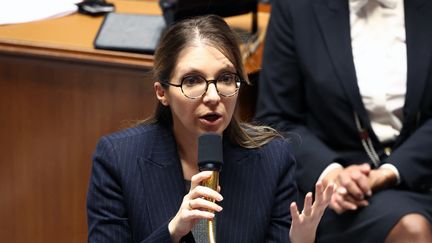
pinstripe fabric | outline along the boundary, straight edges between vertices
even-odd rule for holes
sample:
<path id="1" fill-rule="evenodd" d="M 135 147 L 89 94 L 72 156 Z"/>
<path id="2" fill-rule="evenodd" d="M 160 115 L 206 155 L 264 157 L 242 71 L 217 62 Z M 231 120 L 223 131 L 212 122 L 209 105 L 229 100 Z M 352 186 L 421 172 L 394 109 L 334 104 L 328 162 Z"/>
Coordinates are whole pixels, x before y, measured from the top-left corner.
<path id="1" fill-rule="evenodd" d="M 102 138 L 98 144 L 94 154 L 92 170 L 87 198 L 88 225 L 89 229 L 89 242 L 171 242 L 168 227 L 169 220 L 175 215 L 186 192 L 184 186 L 183 177 L 174 139 L 170 130 L 157 125 L 146 125 L 121 131 Z M 280 139 L 276 139 L 260 149 L 247 149 L 234 146 L 226 142 L 224 144 L 224 165 L 220 175 L 221 193 L 224 197 L 221 206 L 225 209 L 217 215 L 218 224 L 217 233 L 217 242 L 289 242 L 288 236 L 290 224 L 289 204 L 297 198 L 297 190 L 294 180 L 295 163 L 287 143 Z M 194 240 L 186 239 L 186 243 Z"/>

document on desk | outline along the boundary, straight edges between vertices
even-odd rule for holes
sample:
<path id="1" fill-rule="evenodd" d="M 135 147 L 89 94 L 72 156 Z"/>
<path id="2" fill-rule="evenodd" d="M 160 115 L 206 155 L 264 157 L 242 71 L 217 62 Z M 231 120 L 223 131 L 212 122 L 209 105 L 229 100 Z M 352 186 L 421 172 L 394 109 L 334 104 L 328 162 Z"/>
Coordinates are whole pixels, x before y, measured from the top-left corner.
<path id="1" fill-rule="evenodd" d="M 60 17 L 76 12 L 78 8 L 77 8 L 76 4 L 83 0 L 7 0 L 0 0 L 0 25 L 11 24 L 23 23 L 52 18 Z"/>

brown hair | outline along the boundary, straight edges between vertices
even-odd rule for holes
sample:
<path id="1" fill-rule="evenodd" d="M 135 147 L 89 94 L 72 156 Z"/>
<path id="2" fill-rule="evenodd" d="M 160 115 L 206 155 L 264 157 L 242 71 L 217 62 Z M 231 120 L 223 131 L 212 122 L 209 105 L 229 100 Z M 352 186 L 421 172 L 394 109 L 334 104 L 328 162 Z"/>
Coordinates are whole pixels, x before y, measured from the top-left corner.
<path id="1" fill-rule="evenodd" d="M 219 50 L 234 66 L 238 74 L 249 84 L 248 78 L 244 68 L 237 35 L 227 24 L 222 18 L 215 15 L 207 15 L 184 20 L 175 24 L 168 29 L 164 34 L 155 53 L 153 76 L 154 80 L 163 81 L 170 81 L 176 66 L 179 53 L 184 49 L 194 44 L 198 40 Z M 259 147 L 267 143 L 276 136 L 281 136 L 273 129 L 266 126 L 257 126 L 245 123 L 240 123 L 236 117 L 234 116 L 224 133 L 224 137 L 228 138 L 231 142 L 240 146 L 248 148 L 254 148 Z M 154 116 L 144 121 L 145 124 L 154 123 L 158 123 L 167 126 L 172 126 L 172 116 L 170 108 L 158 103 Z M 163 87 L 167 89 L 168 85 Z"/>

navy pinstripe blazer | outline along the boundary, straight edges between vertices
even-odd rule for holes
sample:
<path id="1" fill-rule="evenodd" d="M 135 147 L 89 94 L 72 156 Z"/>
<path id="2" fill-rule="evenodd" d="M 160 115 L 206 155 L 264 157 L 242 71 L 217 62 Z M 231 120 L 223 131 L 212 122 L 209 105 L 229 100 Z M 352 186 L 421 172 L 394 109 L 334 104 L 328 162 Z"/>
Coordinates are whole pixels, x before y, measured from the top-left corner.
<path id="1" fill-rule="evenodd" d="M 112 134 L 101 139 L 95 152 L 87 199 L 89 242 L 171 242 L 168 230 L 168 223 L 178 210 L 186 191 L 180 162 L 171 130 L 158 125 L 143 125 Z M 297 188 L 294 181 L 295 163 L 288 144 L 280 138 L 273 141 L 259 149 L 246 149 L 224 142 L 224 165 L 220 175 L 221 193 L 225 199 L 220 203 L 224 210 L 217 214 L 217 226 L 216 235 L 218 242 L 289 242 L 289 232 L 290 224 L 289 204 L 297 199 Z M 190 238 L 184 242 L 194 242 Z"/>

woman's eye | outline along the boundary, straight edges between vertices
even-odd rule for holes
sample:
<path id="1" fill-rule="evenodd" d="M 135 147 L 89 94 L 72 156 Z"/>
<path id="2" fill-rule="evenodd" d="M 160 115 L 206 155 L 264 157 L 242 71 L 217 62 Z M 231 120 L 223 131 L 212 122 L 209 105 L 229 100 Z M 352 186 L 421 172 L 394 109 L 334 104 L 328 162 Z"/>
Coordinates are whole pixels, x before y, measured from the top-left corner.
<path id="1" fill-rule="evenodd" d="M 184 78 L 182 83 L 184 84 L 182 85 L 193 86 L 203 83 L 203 79 L 201 77 L 197 76 L 188 76 Z"/>
<path id="2" fill-rule="evenodd" d="M 218 82 L 220 82 L 228 84 L 234 83 L 236 80 L 236 76 L 233 74 L 225 74 L 221 75 L 218 79 Z"/>

